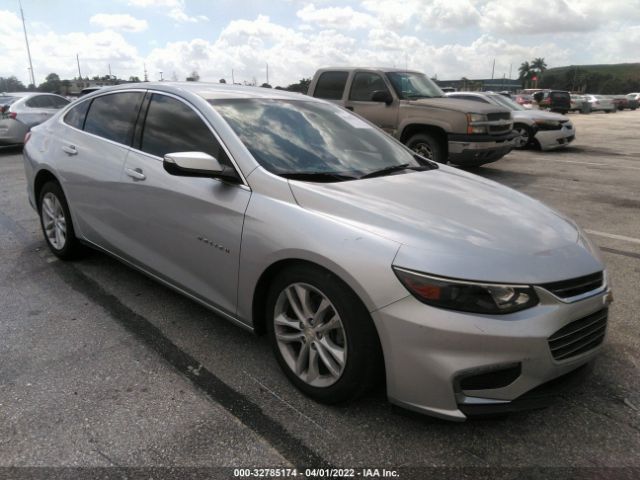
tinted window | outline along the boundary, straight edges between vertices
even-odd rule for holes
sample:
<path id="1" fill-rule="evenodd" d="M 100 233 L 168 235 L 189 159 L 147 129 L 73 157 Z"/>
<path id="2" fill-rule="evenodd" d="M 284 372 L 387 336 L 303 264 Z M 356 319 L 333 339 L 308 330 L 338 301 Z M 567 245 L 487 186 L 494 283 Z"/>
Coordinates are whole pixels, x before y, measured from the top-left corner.
<path id="1" fill-rule="evenodd" d="M 50 108 L 59 109 L 71 103 L 67 100 L 63 98 L 55 96 L 48 96 L 48 100 L 50 105 Z"/>
<path id="2" fill-rule="evenodd" d="M 32 108 L 51 108 L 51 105 L 48 99 L 48 96 L 42 95 L 38 95 L 28 99 L 25 103 L 26 106 Z"/>
<path id="3" fill-rule="evenodd" d="M 325 72 L 320 75 L 314 93 L 314 97 L 337 100 L 342 98 L 348 76 L 348 72 Z"/>
<path id="4" fill-rule="evenodd" d="M 81 130 L 83 129 L 86 114 L 88 109 L 91 103 L 90 101 L 82 102 L 69 110 L 64 117 L 64 122 L 71 126 L 72 126 Z"/>
<path id="5" fill-rule="evenodd" d="M 380 90 L 388 91 L 385 83 L 381 76 L 377 74 L 364 72 L 360 72 L 355 75 L 351 88 L 349 99 L 356 101 L 371 101 L 373 92 Z"/>
<path id="6" fill-rule="evenodd" d="M 204 122 L 194 110 L 181 101 L 164 95 L 154 94 L 150 102 L 142 135 L 141 150 L 150 154 L 162 157 L 167 153 L 191 151 L 205 152 L 213 156 L 222 164 L 230 165 L 226 155 L 220 145 Z"/>
<path id="7" fill-rule="evenodd" d="M 140 105 L 143 98 L 144 94 L 139 92 L 123 92 L 106 95 L 95 98 L 91 103 L 86 119 L 84 129 L 85 131 L 119 143 L 129 145 Z"/>

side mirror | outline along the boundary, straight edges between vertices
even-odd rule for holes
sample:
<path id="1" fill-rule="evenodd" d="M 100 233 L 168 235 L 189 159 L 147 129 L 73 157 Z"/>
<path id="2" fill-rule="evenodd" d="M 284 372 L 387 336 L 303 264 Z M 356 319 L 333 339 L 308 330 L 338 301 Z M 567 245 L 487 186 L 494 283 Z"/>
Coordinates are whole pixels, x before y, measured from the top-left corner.
<path id="1" fill-rule="evenodd" d="M 371 97 L 371 101 L 385 103 L 386 105 L 390 105 L 393 101 L 393 97 L 392 96 L 388 90 L 377 90 L 372 93 Z"/>
<path id="2" fill-rule="evenodd" d="M 240 183 L 240 179 L 235 169 L 230 167 L 221 165 L 217 159 L 207 153 L 201 152 L 177 152 L 164 155 L 163 167 L 169 174 L 177 176 L 195 177 L 218 178 L 234 183 Z"/>

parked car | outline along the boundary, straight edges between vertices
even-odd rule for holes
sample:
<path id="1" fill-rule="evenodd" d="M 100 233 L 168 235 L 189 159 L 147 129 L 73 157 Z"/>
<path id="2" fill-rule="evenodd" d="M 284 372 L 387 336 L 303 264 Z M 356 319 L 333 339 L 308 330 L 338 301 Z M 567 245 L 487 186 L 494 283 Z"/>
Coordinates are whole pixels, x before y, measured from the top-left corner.
<path id="1" fill-rule="evenodd" d="M 570 93 L 566 91 L 556 90 L 541 90 L 533 94 L 533 96 L 538 105 L 542 109 L 547 109 L 554 112 L 565 114 L 571 109 L 571 102 Z"/>
<path id="2" fill-rule="evenodd" d="M 447 94 L 448 97 L 493 104 L 507 108 L 511 110 L 514 123 L 514 129 L 519 135 L 514 141 L 515 148 L 522 149 L 536 146 L 543 150 L 549 150 L 568 146 L 575 138 L 576 133 L 573 125 L 569 118 L 556 113 L 539 110 L 526 109 L 514 101 L 499 94 L 488 92 L 456 92 Z"/>
<path id="3" fill-rule="evenodd" d="M 71 103 L 63 97 L 53 94 L 29 92 L 13 92 L 11 93 L 0 93 L 0 145 L 22 145 L 26 134 L 34 126 L 43 122 L 52 116 L 61 108 Z"/>
<path id="4" fill-rule="evenodd" d="M 361 118 L 329 102 L 282 91 L 217 84 L 158 82 L 105 88 L 78 101 L 32 131 L 23 151 L 29 200 L 39 214 L 45 240 L 53 254 L 64 260 L 77 256 L 84 244 L 106 252 L 245 328 L 268 335 L 278 363 L 292 383 L 311 398 L 328 403 L 344 402 L 361 394 L 386 372 L 387 395 L 392 402 L 426 414 L 461 421 L 469 414 L 518 408 L 554 385 L 583 374 L 600 351 L 605 335 L 610 297 L 607 274 L 597 249 L 574 222 L 527 196 L 484 178 L 424 159 Z"/>
<path id="5" fill-rule="evenodd" d="M 88 87 L 83 89 L 82 89 L 79 94 L 79 97 L 81 97 L 94 92 L 104 87 Z"/>
<path id="6" fill-rule="evenodd" d="M 612 101 L 618 110 L 623 110 L 627 109 L 634 110 L 638 108 L 638 101 L 634 99 L 629 98 L 625 95 L 611 95 L 610 97 Z"/>
<path id="7" fill-rule="evenodd" d="M 440 88 L 421 72 L 392 69 L 325 68 L 317 71 L 310 85 L 308 94 L 313 97 L 328 100 L 360 115 L 381 128 L 421 155 L 441 163 L 449 162 L 463 166 L 477 166 L 498 160 L 512 150 L 512 120 L 508 110 L 494 106 L 487 106 L 446 98 Z"/>
<path id="8" fill-rule="evenodd" d="M 577 111 L 581 112 L 584 111 L 584 103 L 588 103 L 588 99 L 584 95 L 576 94 L 570 94 L 570 111 Z"/>
<path id="9" fill-rule="evenodd" d="M 628 100 L 633 100 L 640 101 L 640 93 L 630 93 L 626 95 L 626 96 Z"/>
<path id="10" fill-rule="evenodd" d="M 603 111 L 606 113 L 613 113 L 617 111 L 616 107 L 610 98 L 608 98 L 603 95 L 599 95 L 587 94 L 586 97 L 591 106 L 591 111 Z"/>
<path id="11" fill-rule="evenodd" d="M 537 104 L 535 102 L 532 95 L 528 94 L 517 94 L 514 99 L 518 104 L 524 108 L 529 109 L 537 108 Z"/>

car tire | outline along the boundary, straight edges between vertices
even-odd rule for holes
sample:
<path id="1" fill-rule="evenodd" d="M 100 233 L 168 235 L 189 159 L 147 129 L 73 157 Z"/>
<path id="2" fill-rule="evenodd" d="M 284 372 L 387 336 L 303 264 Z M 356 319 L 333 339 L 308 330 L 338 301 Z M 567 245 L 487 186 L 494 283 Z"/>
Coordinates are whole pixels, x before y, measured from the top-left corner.
<path id="1" fill-rule="evenodd" d="M 516 144 L 515 148 L 521 150 L 531 148 L 534 143 L 534 133 L 532 129 L 528 125 L 517 123 L 519 124 L 514 124 L 514 130 L 519 133 L 522 140 Z"/>
<path id="2" fill-rule="evenodd" d="M 328 404 L 347 402 L 364 394 L 380 380 L 383 369 L 381 348 L 375 327 L 367 310 L 353 291 L 335 275 L 318 267 L 300 264 L 280 272 L 273 281 L 269 290 L 266 305 L 267 332 L 277 361 L 287 377 L 302 392 L 317 401 Z"/>
<path id="3" fill-rule="evenodd" d="M 418 154 L 424 157 L 439 163 L 447 163 L 447 159 L 445 149 L 441 142 L 432 134 L 424 133 L 418 133 L 409 138 L 405 145 Z"/>
<path id="4" fill-rule="evenodd" d="M 83 246 L 76 237 L 67 201 L 65 196 L 58 182 L 50 181 L 43 186 L 40 192 L 38 202 L 38 210 L 40 217 L 40 222 L 46 243 L 53 254 L 64 260 L 70 260 L 79 257 L 84 250 Z"/>

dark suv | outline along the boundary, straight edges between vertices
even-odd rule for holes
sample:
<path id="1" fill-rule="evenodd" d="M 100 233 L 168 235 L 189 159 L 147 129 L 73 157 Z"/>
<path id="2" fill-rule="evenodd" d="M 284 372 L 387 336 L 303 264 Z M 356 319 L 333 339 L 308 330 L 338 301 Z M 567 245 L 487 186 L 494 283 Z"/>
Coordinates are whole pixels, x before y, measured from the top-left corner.
<path id="1" fill-rule="evenodd" d="M 533 97 L 541 108 L 548 109 L 554 112 L 565 114 L 571 109 L 571 100 L 570 93 L 566 91 L 554 90 L 542 90 L 534 93 Z"/>

